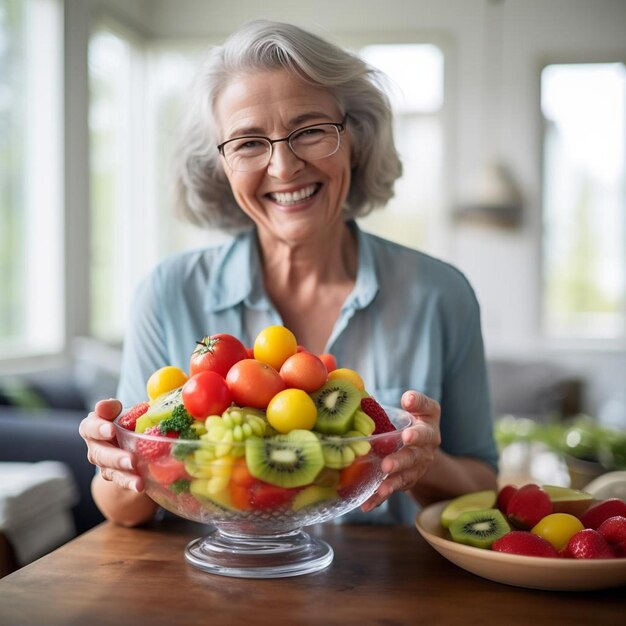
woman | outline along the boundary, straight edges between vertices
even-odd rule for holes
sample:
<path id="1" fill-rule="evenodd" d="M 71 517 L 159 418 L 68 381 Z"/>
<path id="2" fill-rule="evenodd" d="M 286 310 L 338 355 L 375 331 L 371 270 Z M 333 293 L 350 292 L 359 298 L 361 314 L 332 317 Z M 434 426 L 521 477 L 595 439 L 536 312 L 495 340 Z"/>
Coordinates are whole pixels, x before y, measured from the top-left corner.
<path id="1" fill-rule="evenodd" d="M 382 461 L 389 476 L 361 510 L 362 521 L 412 523 L 416 502 L 422 505 L 475 490 L 495 488 L 497 456 L 494 445 L 478 305 L 471 287 L 458 271 L 441 261 L 361 232 L 353 219 L 385 204 L 402 169 L 393 144 L 389 104 L 377 84 L 377 74 L 360 59 L 292 25 L 259 21 L 247 25 L 210 53 L 200 69 L 181 134 L 176 170 L 178 203 L 184 216 L 200 226 L 218 227 L 238 235 L 232 242 L 216 248 L 181 253 L 161 263 L 138 291 L 125 344 L 119 398 L 127 406 L 144 399 L 145 382 L 151 373 L 167 363 L 187 369 L 190 350 L 198 337 L 217 332 L 231 333 L 250 345 L 258 332 L 270 323 L 287 325 L 311 352 L 334 352 L 342 365 L 361 372 L 368 389 L 380 402 L 402 406 L 416 416 L 418 423 L 404 434 L 405 448 Z M 122 406 L 115 400 L 100 402 L 80 426 L 91 462 L 101 467 L 93 482 L 94 500 L 108 518 L 128 526 L 144 522 L 153 515 L 157 506 L 142 493 L 142 479 L 133 471 L 134 457 L 114 445 L 112 421 Z"/>

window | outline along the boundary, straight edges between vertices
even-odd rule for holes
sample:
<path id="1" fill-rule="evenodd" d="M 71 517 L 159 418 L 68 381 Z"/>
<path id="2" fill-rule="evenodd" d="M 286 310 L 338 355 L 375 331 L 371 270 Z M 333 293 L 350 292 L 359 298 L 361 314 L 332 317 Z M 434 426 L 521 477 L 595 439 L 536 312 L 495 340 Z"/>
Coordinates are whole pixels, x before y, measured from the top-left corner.
<path id="1" fill-rule="evenodd" d="M 148 45 L 135 34 L 110 20 L 99 24 L 93 33 L 89 44 L 91 209 L 90 306 L 90 332 L 94 337 L 111 342 L 121 341 L 134 291 L 139 281 L 161 259 L 175 251 L 201 243 L 205 245 L 212 240 L 209 234 L 181 223 L 173 215 L 170 199 L 170 164 L 171 142 L 185 90 L 195 70 L 197 51 L 170 50 Z"/>
<path id="2" fill-rule="evenodd" d="M 625 160 L 626 136 L 626 66 L 621 63 L 550 65 L 544 69 L 541 79 L 541 106 L 544 119 L 543 212 L 543 324 L 546 335 L 556 338 L 583 339 L 626 339 L 626 183 Z"/>
<path id="3" fill-rule="evenodd" d="M 63 239 L 62 200 L 62 13 L 60 3 L 54 0 L 0 0 L 0 283 L 2 290 L 0 301 L 0 352 L 5 358 L 57 352 L 63 347 L 64 328 L 62 243 Z"/>
<path id="4" fill-rule="evenodd" d="M 444 98 L 444 58 L 441 48 L 431 44 L 379 44 L 362 48 L 360 54 L 368 63 L 384 72 L 389 79 L 389 94 L 394 114 L 394 139 L 403 164 L 403 177 L 396 182 L 394 197 L 383 211 L 376 211 L 359 221 L 363 228 L 405 245 L 441 255 L 444 220 L 444 194 L 443 185 L 445 132 L 443 116 Z"/>

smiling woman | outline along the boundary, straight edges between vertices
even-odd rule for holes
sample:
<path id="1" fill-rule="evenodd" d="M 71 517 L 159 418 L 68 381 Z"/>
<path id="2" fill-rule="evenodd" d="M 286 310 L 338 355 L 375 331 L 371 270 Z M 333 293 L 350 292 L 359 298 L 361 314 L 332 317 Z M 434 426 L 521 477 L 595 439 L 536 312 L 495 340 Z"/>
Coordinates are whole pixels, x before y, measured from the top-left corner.
<path id="1" fill-rule="evenodd" d="M 133 303 L 132 317 L 125 340 L 119 395 L 125 406 L 143 400 L 145 379 L 162 366 L 187 367 L 189 347 L 209 331 L 232 334 L 248 346 L 267 327 L 286 329 L 312 354 L 335 353 L 342 371 L 362 372 L 364 387 L 386 404 L 411 411 L 416 421 L 402 433 L 403 449 L 386 454 L 380 464 L 387 476 L 357 514 L 380 523 L 412 523 L 418 504 L 495 486 L 496 459 L 478 305 L 470 284 L 458 270 L 423 253 L 362 232 L 353 219 L 388 203 L 402 168 L 393 140 L 391 107 L 379 85 L 378 72 L 355 55 L 291 24 L 257 21 L 247 24 L 206 56 L 188 99 L 175 161 L 177 201 L 182 215 L 205 228 L 217 227 L 234 234 L 233 240 L 223 245 L 184 252 L 164 260 L 140 286 Z M 129 524 L 146 520 L 145 494 L 130 497 L 126 488 L 142 488 L 133 457 L 114 446 L 107 422 L 116 416 L 120 403 L 102 401 L 80 427 L 91 457 L 105 470 L 94 480 L 95 499 L 109 518 Z M 230 388 L 239 365 L 250 361 L 243 359 L 225 376 Z M 280 378 L 278 371 L 263 363 L 271 376 Z"/>

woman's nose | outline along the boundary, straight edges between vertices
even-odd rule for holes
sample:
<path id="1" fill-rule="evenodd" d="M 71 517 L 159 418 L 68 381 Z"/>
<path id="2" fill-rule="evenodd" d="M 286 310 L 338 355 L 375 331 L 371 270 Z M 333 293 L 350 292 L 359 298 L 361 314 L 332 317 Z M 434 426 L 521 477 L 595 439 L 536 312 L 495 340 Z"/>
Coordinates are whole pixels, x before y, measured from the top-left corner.
<path id="1" fill-rule="evenodd" d="M 267 169 L 268 174 L 273 177 L 280 180 L 289 180 L 305 166 L 305 161 L 296 156 L 287 142 L 278 142 L 274 144 L 272 154 Z"/>

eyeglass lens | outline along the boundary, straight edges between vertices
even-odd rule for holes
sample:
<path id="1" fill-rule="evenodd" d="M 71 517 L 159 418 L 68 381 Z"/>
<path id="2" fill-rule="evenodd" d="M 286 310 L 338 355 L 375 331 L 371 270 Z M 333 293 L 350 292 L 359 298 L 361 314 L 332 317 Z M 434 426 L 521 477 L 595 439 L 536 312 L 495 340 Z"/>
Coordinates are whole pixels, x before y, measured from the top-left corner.
<path id="1" fill-rule="evenodd" d="M 232 169 L 238 171 L 251 171 L 264 168 L 268 165 L 273 149 L 273 144 L 286 141 L 295 155 L 302 160 L 315 160 L 330 156 L 336 152 L 339 147 L 340 138 L 339 129 L 334 124 L 323 124 L 321 125 L 308 127 L 295 131 L 286 138 L 274 141 L 261 137 L 245 137 L 227 142 L 223 147 L 224 157 Z"/>

